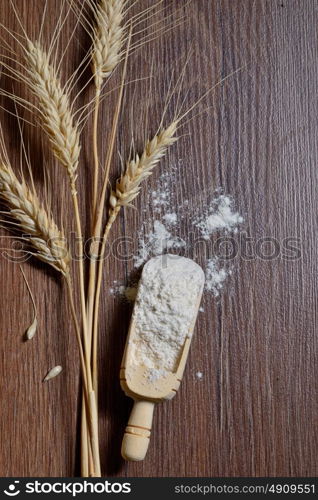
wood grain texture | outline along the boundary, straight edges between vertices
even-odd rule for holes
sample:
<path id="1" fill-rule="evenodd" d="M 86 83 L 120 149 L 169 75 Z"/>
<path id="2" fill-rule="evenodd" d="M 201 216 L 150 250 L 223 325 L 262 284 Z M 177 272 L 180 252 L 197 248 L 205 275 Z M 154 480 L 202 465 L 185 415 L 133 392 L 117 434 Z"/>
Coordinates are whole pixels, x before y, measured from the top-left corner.
<path id="1" fill-rule="evenodd" d="M 156 131 L 171 78 L 176 79 L 192 49 L 183 84 L 182 96 L 188 91 L 187 106 L 227 74 L 242 68 L 204 101 L 197 111 L 208 110 L 183 127 L 181 139 L 163 162 L 136 203 L 139 210 L 124 211 L 114 229 L 104 280 L 101 311 L 100 380 L 100 432 L 103 475 L 112 476 L 317 476 L 318 375 L 317 370 L 317 291 L 318 259 L 317 251 L 318 103 L 318 0 L 193 0 L 188 7 L 184 1 L 164 3 L 164 10 L 154 19 L 159 21 L 170 14 L 177 19 L 176 7 L 180 5 L 188 20 L 132 56 L 128 80 L 143 79 L 127 86 L 116 147 L 126 159 L 129 150 L 132 130 L 139 148 L 145 134 Z M 125 464 L 120 457 L 120 446 L 132 402 L 121 392 L 118 373 L 130 316 L 130 306 L 108 294 L 114 279 L 125 281 L 133 269 L 133 260 L 119 258 L 123 248 L 136 250 L 136 235 L 154 208 L 148 205 L 147 190 L 154 189 L 160 174 L 177 166 L 173 188 L 176 209 L 184 198 L 189 199 L 189 218 L 183 221 L 179 236 L 188 237 L 191 212 L 202 206 L 217 187 L 232 195 L 245 219 L 244 230 L 250 238 L 248 259 L 244 253 L 240 235 L 235 236 L 239 255 L 231 262 L 233 273 L 219 298 L 204 295 L 204 313 L 200 314 L 183 383 L 175 399 L 156 408 L 152 439 L 145 462 Z M 1 292 L 0 297 L 0 476 L 70 476 L 79 474 L 78 448 L 79 398 L 79 360 L 64 289 L 55 273 L 32 261 L 23 265 L 39 307 L 39 331 L 32 342 L 24 343 L 21 338 L 31 319 L 32 307 L 19 268 L 2 253 L 0 263 Z M 50 161 L 54 214 L 71 231 L 71 208 L 63 169 Z M 82 217 L 88 224 L 92 159 L 90 155 L 91 121 L 85 129 L 80 185 Z M 38 33 L 45 0 L 14 0 L 23 21 L 32 37 Z M 25 128 L 38 189 L 43 192 L 43 151 L 37 130 Z M 74 69 L 89 45 L 81 31 L 70 45 L 62 65 L 64 76 Z M 3 113 L 2 118 L 13 167 L 19 168 L 19 144 L 16 120 Z M 105 103 L 99 128 L 104 155 L 117 93 L 112 93 Z M 49 41 L 60 10 L 60 0 L 49 0 L 44 37 Z M 204 252 L 213 257 L 220 242 L 214 238 L 208 246 L 192 245 L 185 254 L 203 263 Z M 20 31 L 9 2 L 1 2 L 0 17 L 5 26 Z M 267 244 L 263 238 L 275 238 L 281 252 L 271 259 L 260 258 Z M 285 257 L 286 238 L 296 238 L 301 255 L 297 260 Z M 43 386 L 42 380 L 48 369 L 59 363 L 65 368 L 60 376 Z M 67 17 L 60 40 L 60 52 L 72 34 L 74 17 Z M 120 173 L 120 162 L 116 156 L 112 168 L 112 180 Z M 89 88 L 80 99 L 80 105 L 93 96 Z M 117 71 L 111 83 L 115 88 L 121 77 Z M 153 64 L 155 75 L 151 82 L 147 78 Z M 1 248 L 9 246 L 2 231 Z M 172 117 L 176 98 L 174 94 L 169 112 Z M 152 3 L 141 0 L 136 10 Z M 3 38 L 11 42 L 8 34 L 2 29 Z M 1 104 L 12 110 L 12 105 L 5 101 Z M 200 381 L 196 376 L 198 370 L 204 374 Z M 9 86 L 5 75 L 1 85 Z M 84 84 L 90 72 L 81 79 Z"/>

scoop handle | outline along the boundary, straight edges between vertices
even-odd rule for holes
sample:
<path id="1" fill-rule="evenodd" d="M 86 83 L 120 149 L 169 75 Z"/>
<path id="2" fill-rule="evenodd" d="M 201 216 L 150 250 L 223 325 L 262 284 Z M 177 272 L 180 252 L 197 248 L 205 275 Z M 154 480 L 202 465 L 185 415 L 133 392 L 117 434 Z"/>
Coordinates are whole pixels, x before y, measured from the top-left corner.
<path id="1" fill-rule="evenodd" d="M 149 401 L 135 400 L 125 432 L 123 439 L 121 451 L 122 456 L 125 460 L 134 461 L 140 461 L 144 459 L 147 452 L 150 439 L 154 408 L 155 404 Z"/>

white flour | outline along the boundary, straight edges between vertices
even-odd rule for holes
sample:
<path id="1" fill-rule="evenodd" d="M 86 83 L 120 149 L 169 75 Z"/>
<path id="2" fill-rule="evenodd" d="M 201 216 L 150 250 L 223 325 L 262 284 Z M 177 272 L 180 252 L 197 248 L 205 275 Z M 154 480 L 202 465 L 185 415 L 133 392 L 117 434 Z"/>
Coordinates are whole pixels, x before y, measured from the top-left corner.
<path id="1" fill-rule="evenodd" d="M 206 281 L 205 284 L 205 289 L 210 292 L 215 296 L 218 296 L 223 286 L 224 282 L 228 276 L 232 274 L 232 270 L 227 270 L 221 267 L 217 258 L 215 258 L 207 261 L 205 272 Z"/>
<path id="2" fill-rule="evenodd" d="M 211 293 L 215 297 L 219 296 L 224 284 L 226 280 L 232 273 L 232 269 L 226 269 L 222 267 L 220 263 L 218 258 L 215 258 L 207 260 L 205 268 L 205 290 Z M 116 296 L 120 297 L 131 303 L 135 301 L 137 293 L 138 288 L 138 284 L 132 284 L 129 286 L 122 285 L 118 285 L 116 280 L 113 285 L 109 290 L 110 294 Z M 205 311 L 202 305 L 199 309 L 199 312 L 204 313 Z"/>
<path id="3" fill-rule="evenodd" d="M 109 293 L 112 295 L 117 296 L 121 296 L 125 295 L 125 291 L 126 289 L 125 285 L 121 284 L 118 284 L 118 282 L 116 279 L 113 283 L 113 286 L 109 289 Z"/>
<path id="4" fill-rule="evenodd" d="M 177 214 L 173 212 L 174 213 L 167 213 L 163 215 L 163 219 L 165 223 L 166 223 L 168 227 L 177 225 L 178 220 L 177 219 Z"/>
<path id="5" fill-rule="evenodd" d="M 232 211 L 233 205 L 232 199 L 226 196 L 222 195 L 213 201 L 204 214 L 199 216 L 195 221 L 195 225 L 200 231 L 204 239 L 208 240 L 213 233 L 219 230 L 223 230 L 227 232 L 237 232 L 238 227 L 243 221 L 243 219 L 238 212 Z"/>
<path id="6" fill-rule="evenodd" d="M 168 230 L 160 221 L 156 220 L 153 225 L 153 230 L 146 234 L 144 237 L 139 239 L 139 243 L 138 254 L 134 257 L 135 263 L 135 267 L 141 266 L 150 257 L 160 255 L 166 252 L 167 250 L 178 249 L 185 247 L 186 245 L 185 241 L 178 237 L 171 234 Z"/>
<path id="7" fill-rule="evenodd" d="M 204 282 L 204 274 L 201 268 L 192 260 L 177 256 L 169 254 L 151 259 L 145 266 L 138 290 L 133 316 L 135 323 L 135 334 L 131 340 L 133 362 L 138 365 L 145 365 L 148 369 L 148 376 L 151 382 L 165 376 L 169 372 L 176 370 L 182 347 L 196 316 L 198 306 L 197 301 L 201 293 Z"/>
<path id="8" fill-rule="evenodd" d="M 178 211 L 173 210 L 175 203 L 172 188 L 177 183 L 172 181 L 176 178 L 176 166 L 172 166 L 172 172 L 166 172 L 159 177 L 157 189 L 148 193 L 148 202 L 155 214 L 156 220 L 148 217 L 144 222 L 143 227 L 138 236 L 138 247 L 133 258 L 135 268 L 139 268 L 152 257 L 171 251 L 185 255 L 189 254 L 193 243 L 191 236 L 191 226 L 194 226 L 194 238 L 197 238 L 197 230 L 208 243 L 215 232 L 237 233 L 239 225 L 243 222 L 243 218 L 234 208 L 234 200 L 229 196 L 221 193 L 221 189 L 216 190 L 214 198 L 199 211 L 194 208 L 194 214 L 189 216 L 189 200 L 184 199 L 178 206 Z M 231 269 L 222 267 L 217 256 L 202 263 L 206 274 L 206 291 L 218 296 L 226 280 L 232 273 Z M 127 288 L 114 282 L 114 286 L 110 290 L 111 294 L 124 297 L 129 301 L 133 301 L 136 289 L 131 286 Z M 180 222 L 186 219 L 189 223 L 189 230 L 186 234 L 186 241 L 177 236 L 180 229 Z M 149 213 L 149 207 L 144 211 Z"/>
<path id="9" fill-rule="evenodd" d="M 168 207 L 169 203 L 169 197 L 170 193 L 171 192 L 158 190 L 159 191 L 152 191 L 151 196 L 152 194 L 152 202 L 154 210 L 156 213 L 160 213 L 162 207 L 164 208 Z"/>
<path id="10" fill-rule="evenodd" d="M 177 167 L 172 165 L 169 172 L 164 172 L 159 178 L 157 182 L 157 189 L 150 192 L 148 196 L 148 203 L 152 205 L 153 211 L 157 214 L 161 214 L 167 210 L 172 205 L 172 201 L 173 195 L 172 189 L 176 184 L 174 181 L 176 170 Z M 147 209 L 144 210 L 147 211 Z"/>

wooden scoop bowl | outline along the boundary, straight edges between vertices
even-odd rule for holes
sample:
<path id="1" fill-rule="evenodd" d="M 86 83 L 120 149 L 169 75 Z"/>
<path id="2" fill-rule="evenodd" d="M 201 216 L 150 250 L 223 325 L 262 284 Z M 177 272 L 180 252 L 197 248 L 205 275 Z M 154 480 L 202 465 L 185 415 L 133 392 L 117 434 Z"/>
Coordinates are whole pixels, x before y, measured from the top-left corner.
<path id="1" fill-rule="evenodd" d="M 121 453 L 124 459 L 131 461 L 140 461 L 144 459 L 149 445 L 155 404 L 174 397 L 179 387 L 184 371 L 191 342 L 192 335 L 196 320 L 201 300 L 204 283 L 204 275 L 201 268 L 197 266 L 202 280 L 202 284 L 199 294 L 194 296 L 193 300 L 196 304 L 194 311 L 193 319 L 184 343 L 181 347 L 176 369 L 155 381 L 151 381 L 147 375 L 149 373 L 147 367 L 132 362 L 131 352 L 133 339 L 136 334 L 135 329 L 135 310 L 138 306 L 136 303 L 133 313 L 122 362 L 122 366 L 120 370 L 120 381 L 123 391 L 134 400 L 134 404 L 123 439 Z M 142 274 L 140 282 L 142 282 L 143 276 L 147 269 L 147 264 Z M 183 259 L 186 261 L 190 259 Z"/>

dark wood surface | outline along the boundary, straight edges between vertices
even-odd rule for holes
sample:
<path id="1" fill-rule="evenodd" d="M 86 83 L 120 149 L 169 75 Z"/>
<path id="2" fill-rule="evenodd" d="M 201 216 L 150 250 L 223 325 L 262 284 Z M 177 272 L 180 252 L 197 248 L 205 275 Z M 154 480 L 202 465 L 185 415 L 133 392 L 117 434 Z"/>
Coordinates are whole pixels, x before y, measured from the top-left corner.
<path id="1" fill-rule="evenodd" d="M 187 107 L 222 78 L 241 68 L 201 104 L 193 114 L 208 109 L 182 128 L 182 137 L 152 177 L 136 203 L 137 209 L 123 212 L 112 234 L 112 241 L 121 236 L 134 237 L 153 207 L 147 205 L 147 189 L 155 188 L 158 176 L 180 160 L 174 187 L 176 208 L 184 197 L 190 199 L 189 213 L 206 202 L 207 196 L 220 186 L 233 197 L 245 220 L 243 229 L 251 239 L 249 259 L 245 257 L 237 234 L 238 254 L 232 263 L 235 270 L 218 299 L 205 295 L 183 383 L 175 399 L 157 407 L 149 452 L 144 463 L 124 463 L 120 457 L 120 444 L 132 402 L 120 390 L 118 374 L 131 307 L 108 293 L 114 279 L 126 280 L 134 266 L 112 255 L 107 261 L 102 293 L 100 363 L 100 427 L 103 474 L 122 476 L 317 476 L 318 373 L 317 368 L 317 266 L 318 88 L 318 0 L 192 0 L 191 4 L 164 1 L 164 9 L 155 19 L 186 14 L 187 20 L 131 57 L 127 81 L 143 79 L 127 86 L 116 147 L 126 159 L 133 129 L 137 146 L 141 147 L 143 135 L 154 133 L 159 123 L 170 80 L 175 82 L 192 50 L 183 83 L 182 96 L 188 91 Z M 75 338 L 63 287 L 55 273 L 32 261 L 23 265 L 38 305 L 39 329 L 32 343 L 21 341 L 32 315 L 31 304 L 18 266 L 1 255 L 0 266 L 0 395 L 0 475 L 5 476 L 70 476 L 78 473 L 79 363 Z M 54 214 L 70 231 L 72 213 L 68 198 L 66 177 L 61 167 L 50 162 Z M 91 124 L 88 120 L 80 176 L 82 217 L 88 222 L 92 162 L 89 147 Z M 44 0 L 13 0 L 30 35 L 38 35 Z M 37 132 L 25 126 L 38 189 L 43 192 L 43 153 Z M 80 29 L 62 63 L 64 78 L 77 65 L 90 45 Z M 16 119 L 1 115 L 11 161 L 19 169 L 19 145 Z M 116 96 L 113 92 L 105 103 L 99 131 L 104 153 Z M 49 0 L 44 36 L 49 41 L 60 10 L 60 0 Z M 21 33 L 9 2 L 0 2 L 1 23 Z M 281 252 L 269 260 L 260 257 L 262 238 L 274 238 Z M 46 385 L 41 382 L 48 368 L 58 364 L 64 367 L 62 375 Z M 73 31 L 74 17 L 68 16 L 60 40 L 60 53 Z M 297 239 L 298 257 L 290 260 L 291 252 L 284 252 L 287 237 Z M 112 168 L 112 179 L 119 175 L 120 163 L 116 155 Z M 93 95 L 89 89 L 78 101 L 81 106 Z M 139 1 L 136 12 L 153 2 Z M 185 222 L 179 233 L 181 237 L 190 230 Z M 119 84 L 119 72 L 111 81 L 112 88 Z M 177 96 L 173 97 L 169 113 L 172 117 Z M 202 255 L 192 255 L 190 250 L 187 254 L 202 263 Z M 206 249 L 213 256 L 213 239 Z M 8 246 L 2 231 L 1 248 Z M 0 35 L 13 43 L 3 28 Z M 12 87 L 4 76 L 1 86 Z M 12 105 L 5 100 L 1 104 L 13 111 Z M 154 66 L 154 78 L 145 80 Z M 204 374 L 201 381 L 195 376 L 198 370 Z M 79 82 L 84 85 L 90 72 Z"/>

